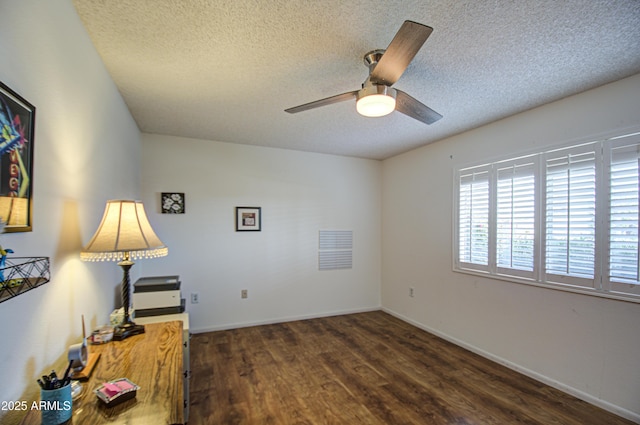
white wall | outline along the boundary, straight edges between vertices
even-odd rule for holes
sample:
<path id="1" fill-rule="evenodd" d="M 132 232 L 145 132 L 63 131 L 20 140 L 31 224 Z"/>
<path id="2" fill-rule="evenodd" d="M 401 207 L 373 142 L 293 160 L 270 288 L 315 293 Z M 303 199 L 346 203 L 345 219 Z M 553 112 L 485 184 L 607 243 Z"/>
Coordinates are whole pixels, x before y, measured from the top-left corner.
<path id="1" fill-rule="evenodd" d="M 34 223 L 32 233 L 0 234 L 0 243 L 16 252 L 15 256 L 49 256 L 51 261 L 51 281 L 43 286 L 0 304 L 0 401 L 37 399 L 39 395 L 36 378 L 54 368 L 66 367 L 67 346 L 81 340 L 81 314 L 85 315 L 87 328 L 105 323 L 114 306 L 115 292 L 121 273 L 114 263 L 83 263 L 79 261 L 79 252 L 98 226 L 106 199 L 137 197 L 139 188 L 140 135 L 137 127 L 92 45 L 70 1 L 11 0 L 2 2 L 0 9 L 0 80 L 36 106 L 34 185 Z M 21 416 L 0 411 L 0 423 L 14 423 Z"/>
<path id="2" fill-rule="evenodd" d="M 452 272 L 453 170 L 457 166 L 504 156 L 511 153 L 528 152 L 544 145 L 556 144 L 584 138 L 621 128 L 640 127 L 640 74 L 630 78 L 541 107 L 393 158 L 383 162 L 383 253 L 382 298 L 383 308 L 414 323 L 544 380 L 633 419 L 640 420 L 640 369 L 637 362 L 640 349 L 640 304 L 612 300 L 462 274 Z M 408 297 L 409 286 L 415 286 L 415 298 Z"/>
<path id="3" fill-rule="evenodd" d="M 199 292 L 200 304 L 187 304 L 193 331 L 202 331 L 380 308 L 381 163 L 376 161 L 157 135 L 143 134 L 142 190 L 147 211 L 158 235 L 169 248 L 168 257 L 145 262 L 142 269 L 145 275 L 180 274 L 183 296 L 188 297 L 191 292 Z M 354 230 L 353 270 L 317 271 L 318 233 L 319 229 L 337 229 Z M 258 206 L 262 208 L 262 232 L 235 232 L 235 206 Z M 160 192 L 184 192 L 186 197 L 186 215 L 160 214 Z M 241 299 L 241 289 L 248 289 L 249 298 Z"/>

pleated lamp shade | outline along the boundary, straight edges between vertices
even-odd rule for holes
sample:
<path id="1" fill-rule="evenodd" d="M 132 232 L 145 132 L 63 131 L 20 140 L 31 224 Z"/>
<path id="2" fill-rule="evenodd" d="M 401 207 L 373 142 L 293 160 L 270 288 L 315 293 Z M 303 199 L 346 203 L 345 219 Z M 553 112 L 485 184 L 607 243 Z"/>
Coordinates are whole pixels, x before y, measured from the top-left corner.
<path id="1" fill-rule="evenodd" d="M 142 202 L 130 200 L 109 200 L 106 205 L 103 217 L 99 227 L 89 242 L 81 252 L 81 259 L 85 261 L 116 261 L 163 257 L 168 254 L 168 249 L 154 232 L 148 220 Z"/>

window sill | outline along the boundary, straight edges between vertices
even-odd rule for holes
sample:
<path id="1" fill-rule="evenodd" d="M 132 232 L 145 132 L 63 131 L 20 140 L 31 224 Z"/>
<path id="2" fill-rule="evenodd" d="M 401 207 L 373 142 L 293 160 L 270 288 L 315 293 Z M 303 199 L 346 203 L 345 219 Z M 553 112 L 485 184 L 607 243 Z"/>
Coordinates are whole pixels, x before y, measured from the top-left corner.
<path id="1" fill-rule="evenodd" d="M 583 287 L 553 283 L 542 282 L 531 279 L 517 277 L 513 276 L 492 274 L 488 272 L 457 267 L 453 267 L 453 272 L 464 274 L 482 277 L 489 279 L 533 286 L 542 288 L 603 298 L 640 304 L 640 296 L 632 294 L 625 294 L 605 292 L 594 289 Z"/>

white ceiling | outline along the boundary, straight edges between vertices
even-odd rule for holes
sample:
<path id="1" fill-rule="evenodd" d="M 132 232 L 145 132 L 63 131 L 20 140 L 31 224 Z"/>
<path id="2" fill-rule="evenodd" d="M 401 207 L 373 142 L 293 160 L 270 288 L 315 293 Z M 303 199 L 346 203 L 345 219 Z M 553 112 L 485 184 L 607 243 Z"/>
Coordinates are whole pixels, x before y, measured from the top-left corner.
<path id="1" fill-rule="evenodd" d="M 502 118 L 619 79 L 640 72 L 640 0 L 305 0 L 73 0 L 84 25 L 142 132 L 377 159 L 383 159 Z M 354 100 L 291 115 L 283 109 L 359 88 L 369 73 L 361 58 L 370 50 L 387 47 L 404 20 L 408 19 L 434 27 L 434 31 L 395 86 L 445 116 L 431 127 L 397 112 L 383 118 L 365 118 L 356 113 Z"/>

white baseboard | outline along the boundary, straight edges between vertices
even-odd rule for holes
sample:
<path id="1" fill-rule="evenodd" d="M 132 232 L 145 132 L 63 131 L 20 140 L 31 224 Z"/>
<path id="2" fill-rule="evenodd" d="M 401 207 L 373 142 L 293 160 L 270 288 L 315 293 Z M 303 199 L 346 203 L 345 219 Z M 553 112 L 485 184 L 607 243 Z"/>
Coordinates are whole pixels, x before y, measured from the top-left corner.
<path id="1" fill-rule="evenodd" d="M 498 363 L 529 377 L 573 396 L 636 423 L 640 424 L 640 414 L 631 411 L 601 399 L 548 377 L 526 368 L 481 349 L 417 322 L 390 309 L 382 307 L 383 311 L 399 319 L 461 347 L 490 360 Z"/>
<path id="2" fill-rule="evenodd" d="M 380 306 L 366 308 L 342 310 L 305 315 L 281 317 L 257 321 L 230 323 L 216 326 L 206 327 L 197 327 L 190 329 L 193 334 L 210 332 L 255 326 L 289 322 L 293 321 L 343 315 L 368 312 L 381 310 Z"/>

